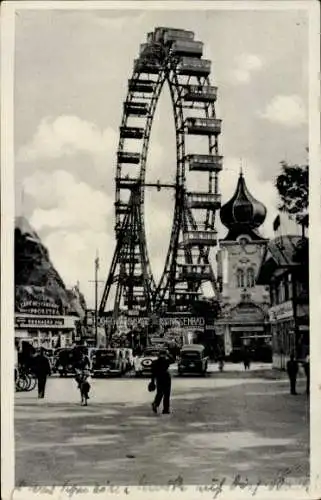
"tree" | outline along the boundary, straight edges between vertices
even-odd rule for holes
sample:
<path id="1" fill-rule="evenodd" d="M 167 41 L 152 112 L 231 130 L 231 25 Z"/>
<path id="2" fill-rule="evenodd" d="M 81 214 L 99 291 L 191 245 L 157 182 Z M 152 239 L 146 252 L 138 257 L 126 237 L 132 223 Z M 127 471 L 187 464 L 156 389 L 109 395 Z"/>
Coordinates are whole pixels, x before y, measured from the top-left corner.
<path id="1" fill-rule="evenodd" d="M 282 171 L 277 177 L 275 185 L 278 191 L 281 201 L 281 203 L 278 208 L 283 211 L 294 217 L 298 223 L 308 226 L 308 220 L 309 190 L 308 184 L 309 178 L 309 169 L 308 165 L 291 165 L 284 161 L 281 162 Z"/>

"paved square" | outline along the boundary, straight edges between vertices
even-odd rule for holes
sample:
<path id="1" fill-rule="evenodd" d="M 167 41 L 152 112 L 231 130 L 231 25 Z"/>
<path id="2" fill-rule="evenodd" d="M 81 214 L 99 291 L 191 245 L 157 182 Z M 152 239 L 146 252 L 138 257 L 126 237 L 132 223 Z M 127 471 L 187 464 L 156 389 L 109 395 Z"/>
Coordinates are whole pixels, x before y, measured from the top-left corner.
<path id="1" fill-rule="evenodd" d="M 150 404 L 153 396 L 147 391 L 147 379 L 93 379 L 91 397 L 88 407 L 81 407 L 75 383 L 72 379 L 51 378 L 48 382 L 47 399 L 38 401 L 35 393 L 16 393 L 15 420 L 16 458 L 16 485 L 61 485 L 67 482 L 80 485 L 109 484 L 136 485 L 140 483 L 164 485 L 181 475 L 185 484 L 208 484 L 215 478 L 224 478 L 230 481 L 239 473 L 252 484 L 257 481 L 268 482 L 285 472 L 289 479 L 304 479 L 309 473 L 309 424 L 308 401 L 304 391 L 306 382 L 302 378 L 298 384 L 299 395 L 294 397 L 289 394 L 288 382 L 284 376 L 258 370 L 250 373 L 239 372 L 212 373 L 206 378 L 189 377 L 181 378 L 173 377 L 172 415 L 153 415 Z"/>

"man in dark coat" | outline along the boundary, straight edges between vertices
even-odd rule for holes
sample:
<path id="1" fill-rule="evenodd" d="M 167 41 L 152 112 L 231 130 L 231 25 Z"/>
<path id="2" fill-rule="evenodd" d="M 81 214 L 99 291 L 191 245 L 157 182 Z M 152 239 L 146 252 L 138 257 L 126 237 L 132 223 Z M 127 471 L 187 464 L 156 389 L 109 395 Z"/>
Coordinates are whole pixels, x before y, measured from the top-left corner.
<path id="1" fill-rule="evenodd" d="M 294 353 L 291 353 L 290 358 L 290 359 L 287 363 L 287 372 L 289 377 L 290 383 L 290 391 L 291 395 L 295 395 L 297 394 L 296 389 L 296 382 L 298 371 L 298 362 L 295 360 Z"/>
<path id="2" fill-rule="evenodd" d="M 158 359 L 153 362 L 152 369 L 152 377 L 151 379 L 152 383 L 156 384 L 156 394 L 152 407 L 154 413 L 157 413 L 157 410 L 163 399 L 163 414 L 170 414 L 170 404 L 171 382 L 171 378 L 170 374 L 168 370 L 170 365 L 170 361 L 166 353 L 160 352 Z"/>
<path id="3" fill-rule="evenodd" d="M 38 384 L 38 398 L 44 398 L 47 378 L 51 373 L 51 368 L 49 360 L 45 354 L 44 348 L 40 348 L 40 352 L 34 359 L 34 371 L 37 378 Z"/>

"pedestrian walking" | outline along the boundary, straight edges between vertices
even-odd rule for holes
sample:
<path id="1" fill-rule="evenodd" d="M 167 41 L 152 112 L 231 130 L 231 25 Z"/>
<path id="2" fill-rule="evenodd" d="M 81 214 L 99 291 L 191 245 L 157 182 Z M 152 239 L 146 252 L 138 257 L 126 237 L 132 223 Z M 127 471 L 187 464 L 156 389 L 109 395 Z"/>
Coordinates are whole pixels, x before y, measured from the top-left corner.
<path id="1" fill-rule="evenodd" d="M 37 379 L 38 387 L 38 398 L 43 399 L 45 395 L 45 390 L 46 386 L 47 378 L 51 373 L 51 368 L 49 360 L 45 353 L 44 349 L 40 348 L 39 354 L 34 357 L 34 364 L 33 369 Z"/>
<path id="2" fill-rule="evenodd" d="M 152 371 L 151 384 L 156 386 L 156 395 L 152 405 L 153 412 L 156 413 L 162 401 L 163 401 L 163 414 L 170 414 L 170 405 L 171 383 L 171 378 L 170 374 L 168 370 L 170 365 L 170 361 L 165 353 L 160 352 L 158 359 L 154 361 L 152 367 Z"/>
<path id="3" fill-rule="evenodd" d="M 304 364 L 304 369 L 306 377 L 306 393 L 309 397 L 310 389 L 310 359 L 307 355 Z"/>
<path id="4" fill-rule="evenodd" d="M 290 359 L 287 363 L 287 371 L 290 382 L 290 391 L 291 395 L 295 395 L 297 394 L 296 389 L 296 382 L 298 371 L 298 363 L 296 359 L 295 358 L 294 353 L 291 353 L 290 358 Z"/>
<path id="5" fill-rule="evenodd" d="M 90 376 L 90 371 L 91 367 L 89 358 L 82 348 L 76 348 L 74 353 L 75 357 L 74 360 L 75 380 L 80 391 L 81 401 L 81 405 L 87 406 L 89 398 L 89 394 L 91 386 L 89 382 Z"/>
<path id="6" fill-rule="evenodd" d="M 245 371 L 250 369 L 250 357 L 249 353 L 247 349 L 245 349 L 243 355 L 243 361 Z"/>

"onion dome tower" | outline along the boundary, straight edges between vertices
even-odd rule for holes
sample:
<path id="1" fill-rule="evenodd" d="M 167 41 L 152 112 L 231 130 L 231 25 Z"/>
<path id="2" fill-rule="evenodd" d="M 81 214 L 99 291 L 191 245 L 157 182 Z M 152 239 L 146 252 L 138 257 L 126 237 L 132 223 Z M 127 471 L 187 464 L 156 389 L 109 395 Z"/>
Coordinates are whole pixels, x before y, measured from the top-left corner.
<path id="1" fill-rule="evenodd" d="M 240 172 L 236 190 L 232 198 L 224 205 L 220 208 L 220 216 L 222 224 L 228 229 L 228 233 L 224 239 L 225 240 L 234 241 L 241 235 L 247 235 L 253 240 L 263 240 L 263 238 L 258 231 L 258 229 L 263 223 L 266 217 L 266 207 L 252 196 L 248 189 L 242 172 Z"/>

